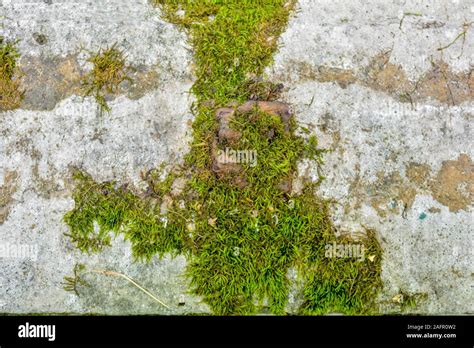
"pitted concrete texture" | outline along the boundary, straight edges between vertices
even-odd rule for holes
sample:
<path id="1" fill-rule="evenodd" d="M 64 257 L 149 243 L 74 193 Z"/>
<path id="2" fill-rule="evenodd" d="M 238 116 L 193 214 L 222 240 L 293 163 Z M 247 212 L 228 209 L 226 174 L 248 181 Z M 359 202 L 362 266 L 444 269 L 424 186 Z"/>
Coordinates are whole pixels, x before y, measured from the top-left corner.
<path id="1" fill-rule="evenodd" d="M 432 60 L 443 58 L 455 72 L 465 71 L 471 69 L 474 50 L 472 42 L 473 29 L 474 3 L 469 0 L 437 0 L 433 1 L 413 0 L 396 0 L 392 1 L 376 0 L 361 1 L 329 0 L 299 0 L 298 11 L 289 28 L 281 37 L 282 48 L 275 60 L 275 71 L 286 74 L 295 72 L 296 65 L 288 66 L 289 61 L 309 64 L 316 68 L 325 66 L 342 69 L 353 69 L 359 73 L 369 64 L 373 57 L 383 51 L 392 50 L 390 62 L 401 67 L 412 80 L 430 69 Z M 460 38 L 449 48 L 437 51 L 451 43 L 464 31 L 468 31 L 464 39 Z"/>
<path id="2" fill-rule="evenodd" d="M 191 49 L 188 44 L 184 33 L 180 32 L 171 24 L 161 19 L 158 10 L 145 0 L 124 1 L 118 0 L 102 0 L 98 1 L 86 0 L 2 0 L 0 7 L 1 35 L 13 40 L 19 40 L 17 45 L 22 56 L 20 63 L 24 76 L 25 97 L 22 108 L 37 110 L 51 110 L 60 100 L 80 92 L 80 74 L 92 67 L 86 60 L 98 51 L 114 45 L 126 53 L 127 63 L 135 67 L 135 73 L 131 76 L 134 81 L 133 86 L 123 86 L 122 91 L 126 91 L 131 98 L 143 96 L 145 92 L 157 86 L 159 81 L 163 85 L 170 83 L 173 85 L 173 80 L 191 80 Z"/>
<path id="3" fill-rule="evenodd" d="M 385 253 L 382 268 L 385 287 L 380 299 L 383 312 L 397 312 L 392 299 L 401 293 L 429 295 L 411 312 L 444 314 L 474 313 L 473 213 L 474 191 L 474 135 L 472 127 L 474 116 L 474 87 L 472 76 L 474 49 L 474 26 L 465 24 L 474 12 L 474 3 L 470 1 L 316 1 L 304 0 L 299 2 L 299 10 L 281 39 L 282 50 L 275 56 L 275 63 L 268 71 L 270 78 L 286 85 L 285 100 L 293 105 L 297 120 L 317 134 L 321 146 L 330 150 L 326 155 L 322 173 L 326 178 L 319 190 L 319 194 L 338 203 L 333 205 L 333 218 L 340 233 L 357 233 L 369 229 L 376 230 Z M 301 172 L 316 178 L 317 168 L 305 166 Z M 374 58 L 386 55 L 380 66 L 374 76 Z M 434 80 L 433 71 L 444 71 L 452 75 Z M 465 29 L 466 35 L 447 48 L 438 50 L 451 42 Z M 438 89 L 427 94 L 419 90 L 436 84 Z M 378 83 L 380 73 L 385 76 L 385 83 Z M 314 73 L 301 75 L 301 67 Z M 403 98 L 403 93 L 409 94 L 413 98 Z"/>
<path id="4" fill-rule="evenodd" d="M 88 50 L 95 51 L 102 47 L 109 46 L 115 43 L 127 52 L 128 60 L 138 65 L 146 65 L 150 66 L 161 64 L 174 71 L 185 71 L 188 67 L 188 63 L 190 52 L 183 33 L 181 33 L 171 24 L 162 20 L 159 15 L 159 10 L 150 5 L 147 0 L 134 0 L 128 1 L 112 0 L 2 0 L 0 10 L 0 17 L 2 21 L 3 35 L 9 38 L 16 38 L 21 40 L 19 46 L 22 53 L 35 56 L 65 56 L 76 53 L 82 48 Z"/>

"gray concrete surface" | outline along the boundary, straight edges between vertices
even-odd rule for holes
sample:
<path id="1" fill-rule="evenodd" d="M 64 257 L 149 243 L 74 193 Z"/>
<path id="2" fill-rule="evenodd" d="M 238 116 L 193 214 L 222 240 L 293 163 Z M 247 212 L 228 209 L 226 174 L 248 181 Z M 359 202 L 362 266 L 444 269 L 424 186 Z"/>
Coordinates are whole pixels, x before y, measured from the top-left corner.
<path id="1" fill-rule="evenodd" d="M 428 298 L 411 311 L 416 313 L 457 314 L 474 312 L 474 217 L 473 212 L 474 190 L 474 135 L 473 131 L 474 109 L 474 80 L 471 74 L 474 66 L 474 27 L 462 27 L 474 15 L 474 1 L 322 1 L 301 0 L 297 14 L 280 40 L 282 47 L 268 73 L 269 77 L 286 85 L 284 99 L 292 105 L 299 121 L 319 137 L 321 147 L 331 150 L 326 155 L 322 173 L 326 178 L 319 191 L 322 196 L 338 201 L 333 207 L 333 218 L 340 233 L 358 233 L 368 228 L 377 231 L 384 251 L 383 269 L 384 291 L 380 298 L 383 312 L 392 312 L 397 310 L 390 300 L 399 293 L 426 293 Z M 430 61 L 441 67 L 440 59 L 447 65 L 446 70 L 454 80 L 444 79 L 441 84 Z M 445 50 L 437 50 L 451 42 L 467 28 L 464 44 L 459 40 Z M 419 81 L 411 103 L 399 95 L 414 89 L 415 81 Z M 316 176 L 316 169 L 310 166 L 302 166 L 301 173 Z M 383 54 L 383 68 L 374 68 L 374 63 Z M 421 16 L 406 16 L 400 29 L 400 23 L 404 13 L 417 13 Z M 436 85 L 440 87 L 427 92 L 427 86 Z M 450 88 L 453 98 L 447 97 Z"/>

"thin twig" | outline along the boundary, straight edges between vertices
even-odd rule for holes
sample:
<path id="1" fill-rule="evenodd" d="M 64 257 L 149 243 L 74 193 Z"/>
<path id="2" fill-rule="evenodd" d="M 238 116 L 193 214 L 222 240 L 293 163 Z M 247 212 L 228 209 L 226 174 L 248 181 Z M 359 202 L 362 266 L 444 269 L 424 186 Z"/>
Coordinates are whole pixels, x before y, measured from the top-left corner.
<path id="1" fill-rule="evenodd" d="M 137 283 L 131 278 L 124 274 L 112 271 L 102 270 L 93 270 L 89 272 L 91 272 L 108 276 L 120 277 L 128 281 L 138 288 L 150 297 L 160 304 L 169 309 L 170 309 L 170 307 L 164 303 L 154 296 L 154 295 L 144 288 Z"/>
<path id="2" fill-rule="evenodd" d="M 443 47 L 440 47 L 436 50 L 441 51 L 442 51 L 452 46 L 457 41 L 462 37 L 463 38 L 460 56 L 458 58 L 462 56 L 463 51 L 467 32 L 469 28 L 474 22 L 465 22 L 462 27 L 463 27 L 464 30 L 456 36 L 456 37 L 452 42 L 447 45 Z"/>
<path id="3" fill-rule="evenodd" d="M 464 31 L 460 33 L 452 42 L 447 45 L 443 47 L 440 47 L 436 50 L 441 51 L 450 47 L 460 38 L 465 36 L 466 35 L 466 31 Z"/>

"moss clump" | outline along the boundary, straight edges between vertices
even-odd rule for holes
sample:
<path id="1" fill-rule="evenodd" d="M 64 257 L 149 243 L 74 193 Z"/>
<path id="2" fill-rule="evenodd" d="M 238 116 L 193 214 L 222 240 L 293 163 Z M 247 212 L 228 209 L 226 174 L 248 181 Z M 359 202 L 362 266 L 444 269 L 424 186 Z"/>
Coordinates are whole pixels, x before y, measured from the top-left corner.
<path id="1" fill-rule="evenodd" d="M 295 4 L 295 0 L 266 0 L 262 1 L 244 0 L 205 0 L 201 1 L 165 0 L 154 0 L 155 4 L 159 6 L 168 20 L 186 29 L 190 36 L 198 69 L 197 74 L 197 81 L 193 88 L 193 92 L 201 100 L 215 100 L 219 104 L 233 99 L 243 101 L 249 99 L 251 93 L 248 89 L 248 82 L 260 77 L 264 69 L 271 61 L 277 45 L 277 40 L 287 23 L 289 13 Z"/>
<path id="2" fill-rule="evenodd" d="M 160 213 L 163 199 L 154 198 L 156 194 L 145 197 L 140 197 L 128 189 L 126 185 L 119 186 L 114 182 L 96 183 L 90 176 L 76 170 L 73 176 L 77 183 L 74 195 L 75 209 L 65 215 L 65 222 L 69 225 L 71 232 L 70 237 L 80 250 L 84 252 L 97 252 L 110 245 L 111 234 L 124 233 L 126 238 L 133 243 L 133 253 L 136 258 L 149 260 L 153 256 L 157 254 L 162 256 L 166 253 L 179 254 L 185 252 L 184 243 L 187 239 L 184 228 L 181 224 L 181 219 L 174 218 L 172 214 L 165 215 Z M 149 178 L 150 186 L 156 188 L 161 185 L 153 185 L 154 179 L 150 173 Z M 176 202 L 168 207 L 169 211 L 175 208 Z"/>
<path id="3" fill-rule="evenodd" d="M 83 286 L 86 287 L 90 287 L 90 284 L 83 279 L 81 277 L 81 273 L 85 270 L 85 266 L 82 264 L 76 264 L 74 267 L 74 275 L 72 276 L 65 276 L 64 278 L 64 282 L 62 283 L 64 291 L 73 292 L 78 296 L 79 296 L 79 290 L 78 292 L 79 287 Z"/>
<path id="4" fill-rule="evenodd" d="M 324 234 L 312 254 L 310 271 L 305 271 L 305 283 L 304 290 L 305 300 L 301 308 L 301 314 L 324 314 L 330 312 L 344 313 L 350 315 L 369 314 L 374 311 L 376 307 L 375 298 L 382 285 L 381 280 L 381 263 L 382 251 L 373 231 L 368 231 L 367 235 L 357 242 L 346 237 L 336 238 L 333 233 Z M 328 245 L 357 245 L 364 249 L 364 256 L 360 258 L 347 258 L 327 257 L 325 250 Z"/>
<path id="5" fill-rule="evenodd" d="M 425 300 L 429 297 L 427 293 L 411 293 L 404 291 L 400 291 L 400 293 L 393 297 L 391 303 L 399 306 L 399 312 L 402 313 L 413 309 L 417 307 L 420 302 Z"/>
<path id="6" fill-rule="evenodd" d="M 131 80 L 127 75 L 129 68 L 126 63 L 124 52 L 116 47 L 116 43 L 112 46 L 104 49 L 100 49 L 99 52 L 91 56 L 87 61 L 93 64 L 93 69 L 83 78 L 84 94 L 87 96 L 93 95 L 94 96 L 102 111 L 110 112 L 110 109 L 106 101 L 106 94 L 116 94 L 119 87 L 122 82 L 126 80 Z"/>
<path id="7" fill-rule="evenodd" d="M 359 262 L 350 258 L 340 259 L 327 258 L 324 251 L 326 244 L 337 241 L 328 214 L 328 203 L 314 196 L 316 183 L 306 183 L 300 192 L 289 189 L 296 176 L 297 162 L 305 157 L 317 165 L 321 163 L 322 152 L 318 149 L 316 137 L 296 136 L 298 128 L 295 121 L 257 107 L 241 111 L 236 106 L 250 99 L 273 100 L 277 98 L 280 87 L 261 79 L 264 69 L 270 62 L 277 47 L 276 40 L 286 25 L 294 1 L 208 0 L 199 1 L 157 0 L 157 4 L 168 19 L 186 29 L 194 46 L 197 65 L 197 80 L 193 88 L 197 101 L 195 108 L 194 137 L 190 153 L 186 157 L 184 166 L 161 180 L 160 172 L 151 172 L 145 178 L 150 184 L 146 194 L 136 194 L 114 183 L 97 184 L 87 175 L 77 173 L 78 184 L 75 195 L 76 207 L 66 217 L 73 238 L 84 251 L 97 251 L 95 240 L 110 242 L 109 232 L 122 233 L 131 240 L 135 257 L 149 259 L 155 255 L 185 253 L 189 261 L 186 273 L 190 279 L 192 292 L 203 297 L 216 314 L 253 314 L 265 305 L 275 314 L 285 314 L 290 285 L 287 275 L 290 268 L 296 269 L 305 284 L 303 294 L 305 301 L 300 312 L 306 314 L 323 314 L 333 310 L 350 314 L 371 312 L 380 283 L 380 249 L 373 233 L 361 241 L 372 258 Z M 216 172 L 216 152 L 226 148 L 243 151 L 254 151 L 257 155 L 257 163 L 239 163 L 238 170 Z M 216 109 L 234 104 L 234 113 L 229 126 L 238 137 L 232 141 L 219 138 L 219 123 L 216 118 Z M 186 180 L 186 185 L 178 193 L 174 186 L 178 176 Z M 347 239 L 345 243 L 357 243 Z"/>
<path id="8" fill-rule="evenodd" d="M 0 35 L 0 110 L 3 111 L 17 109 L 20 105 L 23 97 L 23 93 L 20 88 L 20 82 L 18 77 L 21 75 L 17 62 L 20 56 L 16 47 L 17 42 L 7 41 L 2 37 Z"/>

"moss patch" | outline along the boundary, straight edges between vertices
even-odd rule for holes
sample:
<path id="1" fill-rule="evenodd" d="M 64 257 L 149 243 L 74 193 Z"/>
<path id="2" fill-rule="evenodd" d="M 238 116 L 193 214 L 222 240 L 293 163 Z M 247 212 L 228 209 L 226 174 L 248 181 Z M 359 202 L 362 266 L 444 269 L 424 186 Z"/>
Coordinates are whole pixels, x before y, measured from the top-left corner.
<path id="1" fill-rule="evenodd" d="M 383 303 L 391 308 L 391 314 L 409 313 L 419 306 L 420 303 L 427 300 L 428 297 L 428 293 L 411 293 L 400 289 L 400 292 L 387 301 L 383 301 Z"/>
<path id="2" fill-rule="evenodd" d="M 117 93 L 120 85 L 123 81 L 131 79 L 127 76 L 129 68 L 126 63 L 125 57 L 123 51 L 117 48 L 115 44 L 114 46 L 108 48 L 99 50 L 99 52 L 91 56 L 87 61 L 93 64 L 93 68 L 91 72 L 86 75 L 83 80 L 84 92 L 86 96 L 94 95 L 94 96 L 102 111 L 111 111 L 106 100 L 106 95 Z"/>
<path id="3" fill-rule="evenodd" d="M 20 56 L 16 47 L 16 42 L 8 41 L 0 36 L 0 111 L 12 110 L 18 108 L 22 102 L 23 93 L 20 88 L 19 76 L 21 76 L 21 72 L 18 66 L 17 62 Z"/>
<path id="4" fill-rule="evenodd" d="M 331 233 L 323 235 L 321 242 L 316 245 L 313 254 L 315 258 L 309 265 L 309 271 L 304 269 L 305 281 L 304 291 L 305 301 L 301 308 L 301 314 L 324 314 L 330 312 L 344 313 L 352 315 L 369 314 L 373 312 L 377 306 L 375 300 L 378 291 L 381 287 L 381 265 L 382 251 L 373 231 L 368 231 L 367 236 L 357 242 L 345 237 L 337 238 Z M 327 257 L 327 246 L 335 244 L 342 246 L 358 246 L 364 250 L 364 257 L 359 258 Z"/>
<path id="5" fill-rule="evenodd" d="M 74 174 L 74 178 L 78 184 L 74 193 L 75 206 L 74 210 L 66 214 L 65 219 L 71 230 L 70 236 L 80 250 L 87 252 L 97 252 L 110 245 L 112 234 L 125 233 L 127 238 L 133 243 L 133 252 L 135 257 L 139 259 L 149 259 L 156 254 L 162 256 L 166 253 L 178 254 L 184 251 L 183 241 L 187 238 L 183 226 L 179 227 L 183 220 L 179 217 L 175 218 L 173 214 L 162 216 L 160 209 L 161 205 L 166 199 L 165 195 L 161 196 L 161 189 L 169 190 L 170 186 L 162 182 L 154 184 L 155 172 L 149 173 L 148 177 L 150 188 L 154 193 L 146 197 L 141 197 L 133 193 L 125 186 L 118 186 L 115 182 L 97 183 L 89 176 L 77 170 Z M 172 202 L 168 208 L 168 212 L 172 211 L 176 204 Z M 161 198 L 156 198 L 159 194 Z"/>
<path id="6" fill-rule="evenodd" d="M 189 263 L 186 272 L 190 280 L 192 293 L 202 296 L 216 314 L 254 314 L 266 305 L 273 314 L 285 314 L 290 284 L 287 275 L 290 268 L 297 269 L 305 285 L 303 293 L 305 300 L 301 310 L 302 314 L 323 314 L 333 310 L 351 314 L 371 312 L 380 284 L 380 248 L 374 235 L 370 234 L 358 241 L 336 238 L 328 214 L 328 203 L 314 196 L 316 183 L 307 182 L 302 192 L 296 193 L 291 189 L 299 160 L 306 158 L 319 165 L 322 157 L 316 138 L 297 135 L 298 126 L 293 119 L 268 109 L 269 104 L 243 103 L 249 100 L 276 100 L 280 87 L 262 79 L 263 70 L 270 62 L 277 47 L 276 40 L 285 27 L 294 1 L 213 0 L 195 1 L 157 0 L 157 4 L 167 19 L 187 30 L 195 50 L 197 80 L 192 89 L 198 100 L 195 106 L 194 138 L 183 167 L 175 170 L 162 181 L 161 171 L 153 171 L 144 176 L 150 187 L 145 193 L 135 193 L 130 189 L 112 182 L 99 184 L 81 172 L 76 173 L 75 209 L 64 217 L 71 230 L 70 236 L 81 250 L 89 252 L 97 251 L 110 243 L 111 233 L 122 233 L 131 241 L 134 254 L 140 260 L 167 253 L 187 255 Z M 342 243 L 363 245 L 368 257 L 361 260 L 328 257 L 325 250 L 329 243 Z M 219 153 L 256 153 L 256 162 L 242 160 L 223 164 Z M 223 132 L 219 111 L 227 110 L 226 126 Z M 179 189 L 177 183 L 183 181 L 185 185 Z"/>

